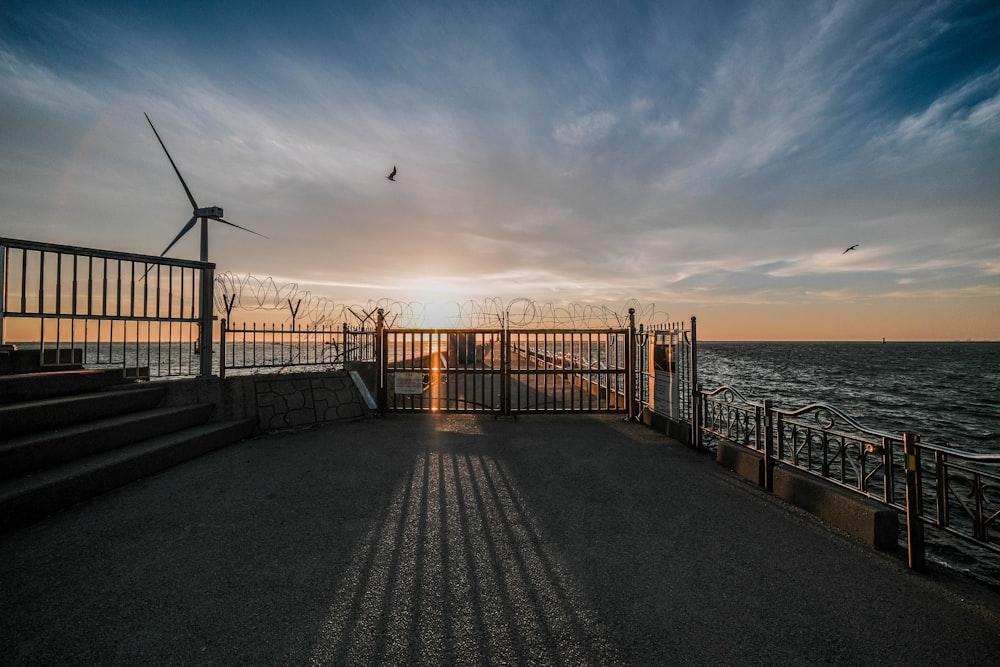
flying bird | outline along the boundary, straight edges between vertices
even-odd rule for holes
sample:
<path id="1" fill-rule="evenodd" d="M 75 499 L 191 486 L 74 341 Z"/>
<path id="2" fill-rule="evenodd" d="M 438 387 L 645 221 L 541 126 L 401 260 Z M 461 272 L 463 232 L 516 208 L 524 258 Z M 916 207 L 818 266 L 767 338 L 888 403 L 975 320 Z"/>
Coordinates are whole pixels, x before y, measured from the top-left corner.
<path id="1" fill-rule="evenodd" d="M 395 181 L 395 177 L 397 173 L 397 170 L 395 164 L 392 170 L 386 178 L 391 181 Z"/>
<path id="2" fill-rule="evenodd" d="M 856 249 L 861 244 L 855 244 L 845 249 L 847 250 L 845 250 L 842 254 L 846 254 L 846 253 Z"/>

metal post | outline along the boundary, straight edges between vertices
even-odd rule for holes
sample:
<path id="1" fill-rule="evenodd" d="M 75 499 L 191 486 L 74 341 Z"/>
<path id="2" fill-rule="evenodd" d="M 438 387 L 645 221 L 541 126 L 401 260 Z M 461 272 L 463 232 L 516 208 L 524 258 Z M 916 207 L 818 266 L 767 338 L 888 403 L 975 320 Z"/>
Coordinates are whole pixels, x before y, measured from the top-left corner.
<path id="1" fill-rule="evenodd" d="M 948 493 L 946 456 L 943 452 L 935 451 L 934 455 L 935 464 L 937 527 L 948 527 Z M 976 535 L 977 538 L 982 539 L 979 535 Z"/>
<path id="2" fill-rule="evenodd" d="M 226 340 L 228 325 L 228 318 L 222 318 L 220 324 L 220 337 L 219 354 L 220 358 L 219 367 L 219 375 L 220 379 L 225 379 L 226 349 Z"/>
<path id="3" fill-rule="evenodd" d="M 7 305 L 7 283 L 8 247 L 4 245 L 0 245 L 0 345 L 7 343 L 6 332 L 6 320 L 5 316 Z"/>
<path id="4" fill-rule="evenodd" d="M 692 430 L 691 439 L 691 443 L 698 449 L 702 449 L 702 441 L 701 426 L 702 424 L 700 387 L 698 382 L 697 361 L 697 348 L 696 317 L 691 316 L 691 343 L 690 376 L 691 399 L 692 403 L 691 408 L 691 426 Z"/>
<path id="5" fill-rule="evenodd" d="M 500 363 L 501 367 L 500 380 L 500 413 L 503 417 L 511 415 L 510 387 L 511 383 L 510 336 L 507 321 L 504 325 L 500 332 Z"/>
<path id="6" fill-rule="evenodd" d="M 382 413 L 387 412 L 387 384 L 388 366 L 386 356 L 386 337 L 387 333 L 385 329 L 384 312 L 381 308 L 377 310 L 376 331 L 376 354 L 378 373 L 379 374 L 377 396 L 378 410 Z"/>
<path id="7" fill-rule="evenodd" d="M 925 565 L 923 531 L 923 524 L 920 517 L 920 467 L 918 441 L 918 436 L 910 433 L 903 433 L 905 481 L 908 565 L 911 569 L 923 570 Z"/>
<path id="8" fill-rule="evenodd" d="M 636 408 L 636 392 L 637 384 L 635 376 L 637 367 L 636 354 L 637 347 L 636 342 L 635 308 L 629 308 L 628 313 L 628 326 L 626 346 L 626 385 L 625 390 L 627 393 L 627 420 L 631 420 L 635 418 L 637 413 Z"/>
<path id="9" fill-rule="evenodd" d="M 207 264 L 202 268 L 201 299 L 201 314 L 199 331 L 200 359 L 200 369 L 199 376 L 204 377 L 212 377 L 212 360 L 213 352 L 212 329 L 214 318 L 214 264 Z"/>
<path id="10" fill-rule="evenodd" d="M 763 422 L 765 439 L 764 446 L 764 461 L 763 480 L 765 489 L 770 492 L 773 491 L 774 457 L 774 433 L 772 407 L 772 401 L 768 399 L 763 400 Z"/>

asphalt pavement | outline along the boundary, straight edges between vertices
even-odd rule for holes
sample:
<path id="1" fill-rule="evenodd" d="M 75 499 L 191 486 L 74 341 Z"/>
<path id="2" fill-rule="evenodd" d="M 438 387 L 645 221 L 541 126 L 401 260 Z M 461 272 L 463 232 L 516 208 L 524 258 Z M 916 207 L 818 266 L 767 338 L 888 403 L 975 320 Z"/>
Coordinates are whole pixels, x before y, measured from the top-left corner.
<path id="1" fill-rule="evenodd" d="M 1000 594 L 941 572 L 917 573 L 907 570 L 900 554 L 875 552 L 730 474 L 707 456 L 621 417 L 573 415 L 494 420 L 488 415 L 399 415 L 259 437 L 223 449 L 62 512 L 32 526 L 0 535 L 0 661 L 7 665 L 229 665 L 772 664 L 1000 664 Z"/>

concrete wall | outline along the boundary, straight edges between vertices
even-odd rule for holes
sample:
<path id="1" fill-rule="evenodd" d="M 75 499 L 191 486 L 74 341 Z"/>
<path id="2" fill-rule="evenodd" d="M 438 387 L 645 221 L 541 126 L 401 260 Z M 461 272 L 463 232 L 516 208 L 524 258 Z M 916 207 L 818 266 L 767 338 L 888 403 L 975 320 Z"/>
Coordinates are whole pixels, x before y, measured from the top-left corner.
<path id="1" fill-rule="evenodd" d="M 196 403 L 213 403 L 216 407 L 212 421 L 252 418 L 256 420 L 258 431 L 269 431 L 307 426 L 336 421 L 364 418 L 374 414 L 366 402 L 362 392 L 348 371 L 280 374 L 203 378 L 163 381 L 168 391 L 161 405 L 180 405 Z"/>

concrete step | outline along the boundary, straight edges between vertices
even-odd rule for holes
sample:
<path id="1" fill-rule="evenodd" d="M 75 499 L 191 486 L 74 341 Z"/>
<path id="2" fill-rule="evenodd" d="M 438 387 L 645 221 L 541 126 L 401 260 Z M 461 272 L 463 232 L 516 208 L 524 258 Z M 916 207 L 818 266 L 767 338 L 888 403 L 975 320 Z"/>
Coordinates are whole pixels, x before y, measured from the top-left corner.
<path id="1" fill-rule="evenodd" d="M 254 424 L 253 420 L 239 420 L 196 426 L 111 451 L 100 453 L 21 478 L 0 483 L 0 531 L 36 521 L 52 513 L 170 467 L 248 437 L 253 432 Z"/>
<path id="2" fill-rule="evenodd" d="M 29 472 L 58 465 L 100 452 L 106 451 L 182 429 L 206 423 L 214 410 L 211 404 L 159 408 L 109 417 L 57 429 L 22 435 L 0 441 L 0 478 L 7 479 L 21 476 Z"/>
<path id="3" fill-rule="evenodd" d="M 41 372 L 56 372 L 83 368 L 83 350 L 79 348 L 50 348 L 43 351 L 38 349 L 18 349 L 14 347 L 5 345 L 0 351 L 0 374 L 27 374 Z"/>
<path id="4" fill-rule="evenodd" d="M 157 405 L 166 391 L 165 387 L 153 385 L 136 385 L 121 389 L 30 401 L 0 406 L 0 439 L 7 439 L 24 434 L 59 428 L 120 414 L 150 409 Z"/>
<path id="5" fill-rule="evenodd" d="M 42 372 L 11 375 L 0 375 L 0 404 L 9 404 L 77 394 L 94 392 L 126 382 L 123 369 L 89 369 L 53 372 Z"/>

